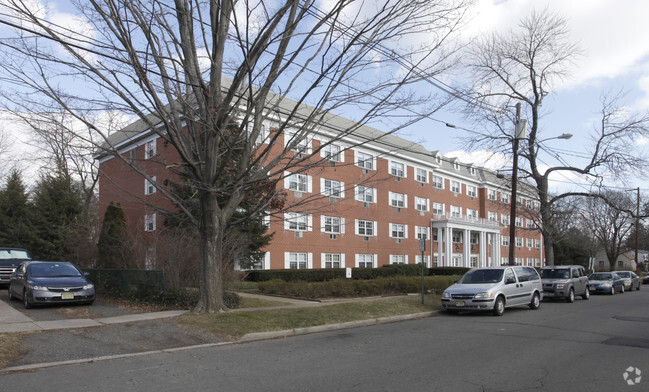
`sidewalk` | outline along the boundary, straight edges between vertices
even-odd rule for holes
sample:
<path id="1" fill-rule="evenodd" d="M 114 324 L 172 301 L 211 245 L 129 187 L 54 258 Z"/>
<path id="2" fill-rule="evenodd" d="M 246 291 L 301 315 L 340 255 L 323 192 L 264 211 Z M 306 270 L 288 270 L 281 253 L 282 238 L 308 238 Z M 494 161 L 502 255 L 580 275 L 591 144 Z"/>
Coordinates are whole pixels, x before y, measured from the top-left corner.
<path id="1" fill-rule="evenodd" d="M 17 332 L 42 331 L 62 329 L 91 327 L 114 324 L 159 319 L 180 316 L 188 311 L 170 311 L 143 313 L 95 319 L 66 319 L 51 321 L 35 321 L 25 315 L 21 312 L 13 308 L 4 301 L 0 301 L 0 333 Z"/>

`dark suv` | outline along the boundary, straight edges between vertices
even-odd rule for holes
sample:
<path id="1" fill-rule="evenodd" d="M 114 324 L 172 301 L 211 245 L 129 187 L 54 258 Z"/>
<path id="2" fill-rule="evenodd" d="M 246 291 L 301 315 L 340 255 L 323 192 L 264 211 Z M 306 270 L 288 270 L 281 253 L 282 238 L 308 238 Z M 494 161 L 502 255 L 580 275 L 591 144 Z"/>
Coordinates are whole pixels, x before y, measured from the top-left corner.
<path id="1" fill-rule="evenodd" d="M 8 285 L 12 274 L 19 265 L 24 261 L 31 260 L 29 252 L 25 249 L 0 247 L 0 285 Z"/>
<path id="2" fill-rule="evenodd" d="M 584 267 L 580 265 L 557 265 L 553 266 L 546 266 L 541 269 L 541 275 L 543 286 L 544 298 L 561 298 L 570 303 L 574 302 L 575 296 L 579 295 L 585 300 L 589 299 L 590 293 L 588 285 L 588 279 Z"/>

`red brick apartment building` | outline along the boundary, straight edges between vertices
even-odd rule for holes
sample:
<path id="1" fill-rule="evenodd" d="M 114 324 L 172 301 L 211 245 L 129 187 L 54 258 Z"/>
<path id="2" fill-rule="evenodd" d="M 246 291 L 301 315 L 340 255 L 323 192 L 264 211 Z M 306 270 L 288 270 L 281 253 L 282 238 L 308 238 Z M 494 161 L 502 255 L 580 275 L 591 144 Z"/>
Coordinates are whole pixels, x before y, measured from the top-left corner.
<path id="1" fill-rule="evenodd" d="M 272 243 L 265 250 L 265 259 L 257 268 L 269 269 L 351 267 L 378 267 L 390 263 L 420 263 L 422 258 L 419 248 L 420 238 L 426 238 L 426 249 L 422 260 L 430 266 L 457 266 L 472 267 L 508 264 L 510 197 L 508 180 L 499 179 L 493 172 L 444 157 L 438 151 L 430 152 L 420 145 L 363 125 L 349 137 L 320 151 L 328 163 L 300 174 L 286 172 L 283 184 L 289 200 L 315 199 L 298 210 L 269 220 L 269 230 L 275 233 Z M 98 155 L 101 176 L 99 183 L 99 205 L 101 218 L 110 202 L 120 203 L 125 213 L 130 233 L 144 250 L 142 264 L 149 268 L 155 267 L 155 252 L 150 244 L 163 235 L 165 225 L 154 207 L 170 209 L 172 205 L 159 190 L 122 160 L 108 155 Z M 165 167 L 179 161 L 175 149 L 138 121 L 112 136 L 111 142 L 127 160 L 137 160 L 139 168 L 145 171 L 161 186 L 167 186 L 175 176 Z M 538 211 L 539 204 L 533 193 L 524 193 L 530 189 L 519 185 L 516 239 L 516 264 L 541 267 L 544 263 L 542 237 L 529 212 Z M 303 151 L 316 149 L 325 137 L 317 133 L 301 147 Z M 328 132 L 335 131 L 337 125 L 349 124 L 349 120 L 334 116 L 326 125 Z M 361 144 L 366 139 L 376 140 Z"/>

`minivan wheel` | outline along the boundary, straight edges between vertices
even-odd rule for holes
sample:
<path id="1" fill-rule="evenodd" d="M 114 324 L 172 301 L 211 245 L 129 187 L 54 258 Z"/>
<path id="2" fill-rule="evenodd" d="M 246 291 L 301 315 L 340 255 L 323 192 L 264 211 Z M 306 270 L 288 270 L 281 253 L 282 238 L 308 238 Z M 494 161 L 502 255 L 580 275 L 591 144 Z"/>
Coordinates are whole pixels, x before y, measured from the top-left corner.
<path id="1" fill-rule="evenodd" d="M 29 298 L 29 296 L 26 289 L 24 290 L 23 291 L 23 303 L 25 308 L 28 309 L 32 308 L 32 303 Z"/>
<path id="2" fill-rule="evenodd" d="M 504 300 L 502 296 L 498 296 L 496 300 L 493 310 L 493 314 L 496 316 L 502 316 L 504 313 L 505 308 L 505 304 Z"/>
<path id="3" fill-rule="evenodd" d="M 538 293 L 534 293 L 534 294 L 530 303 L 529 306 L 530 309 L 535 310 L 539 308 L 540 306 L 540 297 Z"/>
<path id="4" fill-rule="evenodd" d="M 568 303 L 573 303 L 575 299 L 575 295 L 574 290 L 572 287 L 569 292 L 569 294 L 567 298 L 566 299 Z"/>
<path id="5" fill-rule="evenodd" d="M 611 288 L 610 295 L 614 295 L 615 293 L 615 286 L 612 286 Z"/>
<path id="6" fill-rule="evenodd" d="M 582 299 L 587 300 L 588 300 L 590 296 L 590 292 L 588 287 L 587 286 L 583 295 L 582 294 Z"/>

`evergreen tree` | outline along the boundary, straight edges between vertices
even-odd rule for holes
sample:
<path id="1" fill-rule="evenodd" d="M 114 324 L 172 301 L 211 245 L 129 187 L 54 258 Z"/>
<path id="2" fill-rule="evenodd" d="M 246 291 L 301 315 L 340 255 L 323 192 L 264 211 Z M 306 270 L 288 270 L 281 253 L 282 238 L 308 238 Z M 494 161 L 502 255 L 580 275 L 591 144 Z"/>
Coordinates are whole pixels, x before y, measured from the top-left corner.
<path id="1" fill-rule="evenodd" d="M 33 252 L 44 259 L 57 260 L 67 260 L 72 255 L 77 244 L 71 243 L 69 234 L 76 231 L 82 208 L 83 199 L 79 188 L 63 170 L 57 170 L 53 175 L 47 174 L 42 176 L 34 191 L 34 207 L 37 238 L 33 246 Z"/>
<path id="2" fill-rule="evenodd" d="M 13 247 L 20 247 L 29 249 L 34 256 L 35 252 L 31 248 L 35 240 L 35 229 L 33 225 L 34 214 L 29 202 L 29 198 L 22 180 L 20 172 L 15 170 L 10 174 L 4 189 L 0 191 L 0 246 Z"/>
<path id="3" fill-rule="evenodd" d="M 107 208 L 104 217 L 98 242 L 98 267 L 109 269 L 128 269 L 134 267 L 133 246 L 127 231 L 125 215 L 119 203 L 116 205 L 111 202 Z"/>

